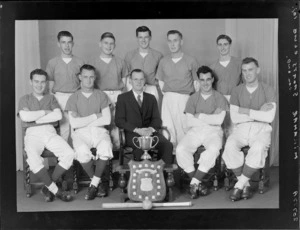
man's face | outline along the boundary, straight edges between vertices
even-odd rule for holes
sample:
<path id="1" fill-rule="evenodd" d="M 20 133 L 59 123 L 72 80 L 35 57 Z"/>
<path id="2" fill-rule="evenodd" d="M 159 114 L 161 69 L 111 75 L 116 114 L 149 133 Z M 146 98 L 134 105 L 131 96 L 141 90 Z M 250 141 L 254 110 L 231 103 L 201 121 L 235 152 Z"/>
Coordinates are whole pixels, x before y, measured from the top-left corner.
<path id="1" fill-rule="evenodd" d="M 47 76 L 43 75 L 34 74 L 31 81 L 30 82 L 31 85 L 34 93 L 37 95 L 43 95 L 43 94 L 45 90 L 47 81 L 46 82 L 46 77 Z"/>
<path id="2" fill-rule="evenodd" d="M 250 62 L 250 63 L 242 65 L 242 74 L 246 82 L 246 83 L 250 84 L 255 82 L 260 71 L 260 68 L 256 66 L 254 62 Z"/>
<path id="3" fill-rule="evenodd" d="M 100 48 L 103 53 L 107 55 L 111 55 L 115 47 L 115 40 L 113 38 L 107 37 L 103 39 L 102 39 L 99 44 Z"/>
<path id="4" fill-rule="evenodd" d="M 71 37 L 63 36 L 62 36 L 59 41 L 58 43 L 58 47 L 60 48 L 62 53 L 66 55 L 71 55 L 72 53 L 72 49 L 74 45 L 74 43 Z"/>
<path id="5" fill-rule="evenodd" d="M 221 56 L 224 56 L 229 55 L 230 51 L 230 49 L 231 45 L 230 45 L 228 40 L 226 39 L 219 39 L 217 45 L 217 47 Z"/>
<path id="6" fill-rule="evenodd" d="M 148 31 L 146 32 L 138 32 L 137 40 L 138 40 L 139 47 L 143 49 L 147 49 L 150 45 L 151 36 L 150 36 Z"/>
<path id="7" fill-rule="evenodd" d="M 200 89 L 202 93 L 207 94 L 211 92 L 212 90 L 212 85 L 214 80 L 210 72 L 209 72 L 205 74 L 204 73 L 200 73 L 199 79 L 200 85 Z"/>
<path id="8" fill-rule="evenodd" d="M 183 43 L 183 41 L 180 37 L 179 34 L 170 34 L 167 39 L 168 40 L 168 44 L 169 48 L 172 53 L 178 53 L 176 52 L 180 51 L 181 47 Z"/>
<path id="9" fill-rule="evenodd" d="M 96 79 L 95 72 L 93 70 L 89 70 L 83 69 L 80 75 L 79 74 L 79 78 L 81 81 L 81 87 L 84 89 L 93 89 L 94 85 L 95 77 Z"/>
<path id="10" fill-rule="evenodd" d="M 143 91 L 143 88 L 145 84 L 145 78 L 143 72 L 133 72 L 132 76 L 130 80 L 131 80 L 132 87 L 135 91 L 139 91 L 137 92 Z"/>

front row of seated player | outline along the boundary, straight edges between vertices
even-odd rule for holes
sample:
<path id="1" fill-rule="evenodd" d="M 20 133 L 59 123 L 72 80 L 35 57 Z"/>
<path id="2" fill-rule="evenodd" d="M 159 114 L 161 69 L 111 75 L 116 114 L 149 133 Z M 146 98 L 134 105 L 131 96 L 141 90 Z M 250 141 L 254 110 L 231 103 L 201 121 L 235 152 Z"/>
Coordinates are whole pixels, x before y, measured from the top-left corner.
<path id="1" fill-rule="evenodd" d="M 81 88 L 70 97 L 66 106 L 70 120 L 74 150 L 57 134 L 51 123 L 60 120 L 62 116 L 57 102 L 53 95 L 44 93 L 47 80 L 47 73 L 39 69 L 32 71 L 30 76 L 33 93 L 22 97 L 19 104 L 19 115 L 24 124 L 31 127 L 27 128 L 24 142 L 30 168 L 46 185 L 41 190 L 47 201 L 52 201 L 55 196 L 64 201 L 70 201 L 73 197 L 56 186 L 55 181 L 71 166 L 74 159 L 78 160 L 91 179 L 90 185 L 84 198 L 90 200 L 98 196 L 102 197 L 107 195 L 106 189 L 101 182 L 101 176 L 105 168 L 107 161 L 113 157 L 111 140 L 108 132 L 104 127 L 111 123 L 110 102 L 106 94 L 99 90 L 94 88 L 95 74 L 95 68 L 90 65 L 83 65 L 80 69 L 79 78 L 81 82 Z M 271 128 L 270 124 L 274 119 L 276 108 L 275 92 L 272 88 L 258 81 L 258 76 L 260 69 L 256 60 L 252 58 L 244 58 L 242 65 L 242 73 L 246 82 L 234 88 L 230 100 L 230 116 L 235 127 L 226 142 L 223 157 L 225 163 L 235 174 L 238 180 L 230 196 L 231 200 L 238 200 L 250 197 L 249 180 L 256 171 L 264 166 L 271 139 Z M 190 194 L 193 199 L 201 195 L 207 195 L 208 191 L 207 187 L 201 182 L 206 173 L 213 167 L 223 145 L 223 131 L 221 127 L 228 107 L 227 99 L 213 88 L 217 80 L 210 67 L 202 66 L 197 70 L 199 91 L 190 96 L 185 108 L 186 124 L 186 134 L 177 145 L 176 152 L 177 164 L 191 177 L 190 188 Z M 136 69 L 131 72 L 130 79 L 133 89 L 118 96 L 115 122 L 117 126 L 125 130 L 126 143 L 134 149 L 133 155 L 139 161 L 143 152 L 132 144 L 132 138 L 138 136 L 159 135 L 160 142 L 156 147 L 159 151 L 160 157 L 168 164 L 173 163 L 173 145 L 161 135 L 157 133 L 162 123 L 158 110 L 157 102 L 153 95 L 143 92 L 145 77 L 143 71 Z M 58 158 L 58 163 L 50 179 L 48 172 L 43 165 L 41 154 L 44 148 L 50 149 Z M 198 169 L 195 169 L 193 155 L 200 145 L 205 146 L 205 150 L 200 156 Z M 245 160 L 240 149 L 246 145 L 251 146 Z M 96 156 L 92 155 L 90 148 L 97 148 Z"/>

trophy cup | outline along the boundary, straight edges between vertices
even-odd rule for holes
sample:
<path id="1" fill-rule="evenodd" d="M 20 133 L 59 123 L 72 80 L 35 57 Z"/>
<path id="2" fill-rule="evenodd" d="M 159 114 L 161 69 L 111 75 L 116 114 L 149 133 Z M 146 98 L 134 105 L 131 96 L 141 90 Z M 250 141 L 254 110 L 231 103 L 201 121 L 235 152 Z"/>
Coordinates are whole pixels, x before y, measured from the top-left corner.
<path id="1" fill-rule="evenodd" d="M 147 159 L 151 159 L 151 157 L 149 153 L 148 152 L 150 149 L 155 147 L 158 143 L 159 142 L 159 138 L 156 136 L 150 137 L 152 136 L 142 136 L 140 137 L 134 137 L 132 140 L 134 145 L 138 148 L 143 150 L 144 152 L 144 153 L 141 158 L 145 160 Z M 156 142 L 153 146 L 153 140 L 155 140 L 156 138 Z M 139 145 L 136 145 L 136 143 L 134 143 L 138 141 Z"/>

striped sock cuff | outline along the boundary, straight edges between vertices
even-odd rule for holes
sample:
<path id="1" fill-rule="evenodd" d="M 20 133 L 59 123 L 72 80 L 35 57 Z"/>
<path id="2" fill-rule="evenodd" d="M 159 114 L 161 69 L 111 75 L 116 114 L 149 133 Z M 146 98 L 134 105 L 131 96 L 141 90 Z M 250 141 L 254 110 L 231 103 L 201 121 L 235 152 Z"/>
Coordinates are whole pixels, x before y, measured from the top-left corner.
<path id="1" fill-rule="evenodd" d="M 253 174 L 257 172 L 258 170 L 259 169 L 252 168 L 249 166 L 245 164 L 243 170 L 243 175 L 244 175 L 249 178 L 251 178 Z"/>

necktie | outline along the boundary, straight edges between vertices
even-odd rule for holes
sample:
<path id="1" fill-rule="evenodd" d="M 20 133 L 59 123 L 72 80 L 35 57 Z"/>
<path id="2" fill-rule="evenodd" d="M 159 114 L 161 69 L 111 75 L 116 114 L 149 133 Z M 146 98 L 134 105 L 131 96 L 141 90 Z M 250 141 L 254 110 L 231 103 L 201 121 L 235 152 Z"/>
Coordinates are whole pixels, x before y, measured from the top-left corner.
<path id="1" fill-rule="evenodd" d="M 137 97 L 137 101 L 139 105 L 139 107 L 142 107 L 141 95 L 138 95 Z"/>

